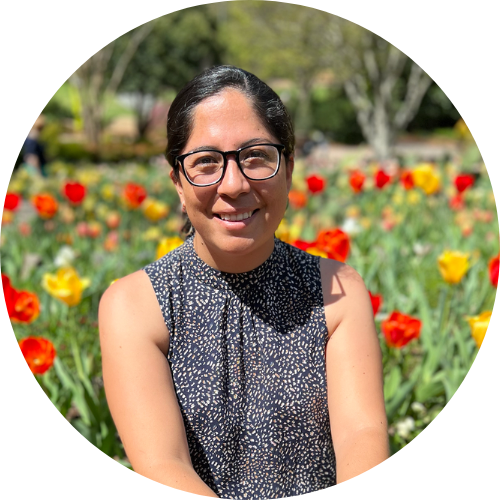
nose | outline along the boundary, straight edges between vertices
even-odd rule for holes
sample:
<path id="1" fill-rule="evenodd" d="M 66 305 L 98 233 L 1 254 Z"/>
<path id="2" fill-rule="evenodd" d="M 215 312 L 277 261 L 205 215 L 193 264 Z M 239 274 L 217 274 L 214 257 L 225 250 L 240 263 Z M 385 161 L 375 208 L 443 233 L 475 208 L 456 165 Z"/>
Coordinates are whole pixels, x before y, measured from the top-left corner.
<path id="1" fill-rule="evenodd" d="M 234 154 L 227 157 L 227 167 L 223 178 L 218 187 L 218 193 L 221 195 L 225 195 L 234 198 L 238 197 L 241 193 L 247 193 L 250 191 L 251 187 L 247 178 L 243 174 L 238 166 Z"/>

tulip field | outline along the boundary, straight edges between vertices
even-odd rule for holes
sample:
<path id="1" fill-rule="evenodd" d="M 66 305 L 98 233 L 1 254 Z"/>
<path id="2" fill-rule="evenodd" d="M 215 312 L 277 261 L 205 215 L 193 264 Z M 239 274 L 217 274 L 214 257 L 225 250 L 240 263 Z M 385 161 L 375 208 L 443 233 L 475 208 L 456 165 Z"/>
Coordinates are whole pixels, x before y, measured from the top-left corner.
<path id="1" fill-rule="evenodd" d="M 279 238 L 313 254 L 345 261 L 361 274 L 370 292 L 384 363 L 384 387 L 392 453 L 396 452 L 418 435 L 436 417 L 457 390 L 469 370 L 482 343 L 494 303 L 499 271 L 499 234 L 496 207 L 487 172 L 481 161 L 471 163 L 460 156 L 425 163 L 412 157 L 383 165 L 346 159 L 332 165 L 309 158 L 297 158 L 288 210 L 276 233 Z M 130 466 L 108 410 L 102 382 L 97 316 L 100 296 L 117 279 L 139 269 L 181 244 L 182 215 L 167 165 L 160 158 L 149 164 L 77 165 L 54 162 L 48 166 L 48 178 L 35 177 L 22 167 L 12 175 L 3 211 L 0 251 L 3 287 L 9 316 L 27 364 L 52 402 L 74 427 L 94 445 L 126 466 Z"/>

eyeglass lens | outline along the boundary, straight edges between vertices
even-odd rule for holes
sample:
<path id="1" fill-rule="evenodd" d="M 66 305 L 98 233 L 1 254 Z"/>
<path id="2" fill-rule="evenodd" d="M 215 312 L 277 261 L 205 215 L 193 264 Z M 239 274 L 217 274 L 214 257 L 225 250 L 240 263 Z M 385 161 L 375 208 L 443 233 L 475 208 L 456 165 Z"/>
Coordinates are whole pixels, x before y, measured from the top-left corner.
<path id="1" fill-rule="evenodd" d="M 245 175 L 249 178 L 255 180 L 261 180 L 273 176 L 278 167 L 280 153 L 276 147 L 269 145 L 258 145 L 249 147 L 242 149 L 239 153 L 239 163 Z M 214 151 L 199 151 L 184 158 L 184 169 L 186 174 L 193 183 L 200 185 L 204 185 L 217 182 L 222 176 L 224 164 L 224 158 L 221 153 Z"/>

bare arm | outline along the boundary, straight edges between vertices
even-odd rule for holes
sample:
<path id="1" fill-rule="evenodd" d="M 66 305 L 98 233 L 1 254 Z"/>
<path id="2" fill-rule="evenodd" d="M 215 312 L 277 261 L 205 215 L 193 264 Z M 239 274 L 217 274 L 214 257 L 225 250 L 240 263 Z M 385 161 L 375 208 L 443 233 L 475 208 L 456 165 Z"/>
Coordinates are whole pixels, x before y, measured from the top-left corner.
<path id="1" fill-rule="evenodd" d="M 218 497 L 201 479 L 192 467 L 183 420 L 175 393 L 171 373 L 165 356 L 169 345 L 169 335 L 149 279 L 144 271 L 139 271 L 114 283 L 103 295 L 99 309 L 99 326 L 103 365 L 103 375 L 107 399 L 114 420 L 130 461 L 135 471 L 153 480 L 184 491 L 212 497 Z"/>
<path id="2" fill-rule="evenodd" d="M 331 335 L 328 341 L 326 351 L 326 360 L 328 391 L 328 401 L 332 436 L 337 462 L 337 483 L 343 482 L 370 469 L 389 457 L 387 422 L 384 403 L 381 353 L 373 319 L 371 303 L 363 281 L 353 269 L 346 265 L 333 261 L 322 260 L 321 266 L 327 325 Z"/>

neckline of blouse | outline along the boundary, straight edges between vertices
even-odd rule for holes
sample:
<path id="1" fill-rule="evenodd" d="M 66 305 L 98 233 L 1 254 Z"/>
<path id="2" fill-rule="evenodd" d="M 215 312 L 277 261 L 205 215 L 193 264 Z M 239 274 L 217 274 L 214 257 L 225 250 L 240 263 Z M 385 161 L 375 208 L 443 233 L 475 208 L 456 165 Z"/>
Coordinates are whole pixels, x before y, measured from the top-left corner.
<path id="1" fill-rule="evenodd" d="M 185 250 L 185 254 L 190 270 L 194 275 L 197 280 L 218 289 L 253 289 L 253 286 L 260 284 L 272 277 L 277 273 L 279 265 L 277 265 L 283 253 L 283 248 L 281 240 L 274 238 L 274 249 L 270 256 L 261 264 L 252 270 L 240 273 L 230 273 L 218 270 L 212 267 L 199 257 L 194 247 L 194 234 L 184 242 Z"/>

